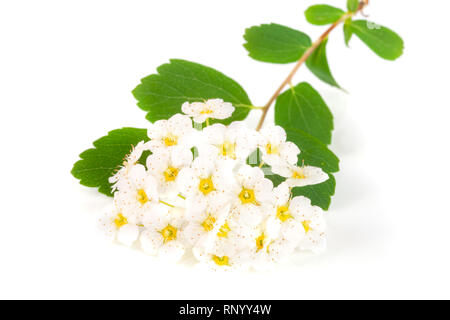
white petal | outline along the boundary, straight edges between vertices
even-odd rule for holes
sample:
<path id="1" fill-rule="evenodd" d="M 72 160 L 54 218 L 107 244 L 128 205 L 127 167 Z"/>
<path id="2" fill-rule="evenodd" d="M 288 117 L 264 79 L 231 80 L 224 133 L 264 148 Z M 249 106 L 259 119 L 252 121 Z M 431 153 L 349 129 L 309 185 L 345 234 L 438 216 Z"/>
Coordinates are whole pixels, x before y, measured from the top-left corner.
<path id="1" fill-rule="evenodd" d="M 280 185 L 273 189 L 273 194 L 276 206 L 281 206 L 287 204 L 289 200 L 290 196 L 290 190 L 289 186 L 285 183 L 284 182 L 280 184 Z"/>
<path id="2" fill-rule="evenodd" d="M 125 245 L 130 246 L 136 241 L 139 235 L 139 227 L 136 225 L 130 224 L 126 224 L 119 229 L 117 233 L 117 241 Z"/>
<path id="3" fill-rule="evenodd" d="M 192 120 L 187 116 L 180 114 L 175 114 L 175 115 L 171 117 L 168 121 L 168 128 L 169 132 L 173 133 L 175 136 L 180 137 L 189 133 L 192 129 Z"/>
<path id="4" fill-rule="evenodd" d="M 171 161 L 172 165 L 176 168 L 179 168 L 190 165 L 193 159 L 193 155 L 191 150 L 187 148 L 181 147 L 183 146 L 177 146 L 173 148 L 172 147 Z"/>
<path id="5" fill-rule="evenodd" d="M 142 250 L 148 254 L 153 255 L 157 255 L 158 252 L 163 243 L 163 237 L 159 234 L 158 233 L 147 230 L 141 233 L 140 240 Z"/>
<path id="6" fill-rule="evenodd" d="M 172 240 L 173 241 L 169 241 L 161 246 L 158 256 L 164 260 L 170 262 L 176 262 L 180 260 L 183 256 L 185 252 L 185 248 L 184 246 L 180 241 Z"/>
<path id="7" fill-rule="evenodd" d="M 222 124 L 213 124 L 203 129 L 203 134 L 205 138 L 206 142 L 215 145 L 219 145 L 223 144 L 225 136 L 226 130 L 227 132 L 227 127 Z"/>
<path id="8" fill-rule="evenodd" d="M 282 156 L 288 163 L 292 164 L 296 164 L 298 161 L 298 154 L 300 153 L 300 149 L 294 143 L 290 142 L 286 142 L 281 145 L 280 150 L 280 154 L 282 154 Z"/>

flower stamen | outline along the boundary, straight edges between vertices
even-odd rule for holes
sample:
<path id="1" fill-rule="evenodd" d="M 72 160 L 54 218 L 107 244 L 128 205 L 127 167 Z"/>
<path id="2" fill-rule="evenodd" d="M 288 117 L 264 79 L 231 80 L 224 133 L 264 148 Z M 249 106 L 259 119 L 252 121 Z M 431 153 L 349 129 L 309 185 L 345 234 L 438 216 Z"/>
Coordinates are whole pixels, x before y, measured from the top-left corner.
<path id="1" fill-rule="evenodd" d="M 122 213 L 119 213 L 115 219 L 114 220 L 114 224 L 116 225 L 117 229 L 119 229 L 123 226 L 129 223 L 126 217 L 124 217 Z"/>
<path id="2" fill-rule="evenodd" d="M 283 222 L 287 221 L 289 219 L 293 218 L 289 211 L 289 209 L 286 205 L 284 206 L 279 206 L 277 209 L 277 213 L 276 215 L 279 220 Z"/>
<path id="3" fill-rule="evenodd" d="M 241 199 L 242 204 L 250 204 L 259 205 L 256 199 L 254 192 L 254 190 L 250 189 L 243 188 L 239 195 L 240 201 Z"/>
<path id="4" fill-rule="evenodd" d="M 228 256 L 224 256 L 220 257 L 216 255 L 213 255 L 212 259 L 217 265 L 222 266 L 230 266 L 229 262 L 229 258 Z"/>
<path id="5" fill-rule="evenodd" d="M 162 235 L 162 236 L 164 239 L 164 243 L 168 242 L 169 241 L 176 240 L 177 234 L 178 229 L 172 226 L 173 225 L 168 224 L 165 228 L 158 232 Z"/>
<path id="6" fill-rule="evenodd" d="M 170 166 L 163 172 L 166 182 L 174 181 L 176 179 L 180 169 Z"/>
<path id="7" fill-rule="evenodd" d="M 204 195 L 208 195 L 211 192 L 215 190 L 213 182 L 210 176 L 209 178 L 201 179 L 199 185 L 199 189 Z"/>
<path id="8" fill-rule="evenodd" d="M 137 192 L 137 200 L 143 205 L 150 201 L 149 200 L 149 199 L 145 191 L 146 190 L 140 189 Z"/>
<path id="9" fill-rule="evenodd" d="M 216 219 L 210 214 L 208 214 L 208 216 L 201 224 L 201 225 L 207 233 L 213 230 Z"/>

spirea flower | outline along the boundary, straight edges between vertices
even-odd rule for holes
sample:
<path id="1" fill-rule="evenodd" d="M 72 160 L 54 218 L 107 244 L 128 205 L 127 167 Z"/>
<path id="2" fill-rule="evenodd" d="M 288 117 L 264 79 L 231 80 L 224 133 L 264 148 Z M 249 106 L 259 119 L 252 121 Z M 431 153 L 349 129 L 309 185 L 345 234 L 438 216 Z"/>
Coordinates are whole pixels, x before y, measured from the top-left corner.
<path id="1" fill-rule="evenodd" d="M 284 166 L 273 166 L 272 169 L 273 172 L 287 178 L 286 181 L 289 187 L 300 187 L 310 185 L 319 184 L 329 179 L 329 177 L 321 168 L 310 166 L 304 166 L 286 165 Z"/>
<path id="2" fill-rule="evenodd" d="M 150 140 L 147 144 L 152 153 L 162 149 L 169 149 L 176 146 L 186 147 L 190 149 L 191 145 L 191 135 L 194 133 L 191 119 L 184 115 L 176 114 L 167 120 L 157 120 L 148 131 L 148 135 Z"/>
<path id="3" fill-rule="evenodd" d="M 224 160 L 245 160 L 256 148 L 259 136 L 256 132 L 247 128 L 243 122 L 234 122 L 227 126 L 220 124 L 214 124 L 205 128 L 202 133 L 205 143 L 200 146 L 200 152 L 210 153 Z"/>
<path id="4" fill-rule="evenodd" d="M 271 125 L 267 127 L 262 129 L 259 144 L 259 148 L 262 153 L 262 160 L 266 163 L 272 166 L 282 166 L 288 164 L 293 164 L 297 163 L 298 159 L 299 149 L 294 143 L 286 141 L 286 133 L 284 129 L 279 126 Z"/>
<path id="5" fill-rule="evenodd" d="M 235 109 L 231 103 L 225 102 L 221 99 L 210 99 L 204 102 L 192 102 L 194 103 L 185 102 L 182 106 L 182 112 L 189 116 L 193 117 L 194 122 L 199 123 L 204 123 L 208 118 L 217 119 L 225 119 L 231 116 Z"/>
<path id="6" fill-rule="evenodd" d="M 194 129 L 190 116 L 199 124 L 209 118 L 224 119 L 232 114 L 235 108 L 219 99 L 212 99 L 205 102 L 184 103 L 182 109 L 187 115 L 177 114 L 166 120 L 157 121 L 147 130 L 150 141 L 138 143 L 124 160 L 123 164 L 110 180 L 114 196 L 113 205 L 99 220 L 99 225 L 108 237 L 130 246 L 138 243 L 144 252 L 172 262 L 178 261 L 187 254 L 193 255 L 203 266 L 216 270 L 245 269 L 267 269 L 288 258 L 295 250 L 316 252 L 324 249 L 326 225 L 323 210 L 310 204 L 310 200 L 302 196 L 293 197 L 294 188 L 323 182 L 329 177 L 322 169 L 306 165 L 296 166 L 300 150 L 296 145 L 286 140 L 286 132 L 280 126 L 269 126 L 260 133 L 245 126 L 243 122 L 233 122 L 227 126 L 219 123 Z M 271 166 L 271 171 L 286 179 L 276 187 L 260 166 Z M 253 163 L 249 156 L 257 154 L 258 147 L 262 154 L 262 163 Z M 146 159 L 142 159 L 145 151 L 150 151 Z"/>

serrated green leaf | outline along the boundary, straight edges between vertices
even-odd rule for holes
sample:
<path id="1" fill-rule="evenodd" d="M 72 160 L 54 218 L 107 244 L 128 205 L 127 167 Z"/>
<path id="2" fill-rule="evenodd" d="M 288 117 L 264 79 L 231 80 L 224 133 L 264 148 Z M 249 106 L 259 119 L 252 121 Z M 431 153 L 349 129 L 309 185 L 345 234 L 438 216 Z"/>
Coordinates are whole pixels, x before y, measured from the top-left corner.
<path id="1" fill-rule="evenodd" d="M 276 63 L 290 63 L 299 60 L 304 53 L 311 45 L 311 39 L 305 33 L 277 24 L 271 23 L 273 24 L 265 24 L 246 29 L 244 38 L 247 42 L 243 45 L 249 53 L 249 56 L 256 60 L 265 62 Z"/>
<path id="2" fill-rule="evenodd" d="M 322 168 L 326 173 L 333 173 L 339 171 L 339 159 L 328 147 L 319 140 L 301 129 L 289 128 L 285 128 L 287 135 L 287 140 L 295 143 L 300 148 L 301 152 L 299 156 L 298 164 L 301 165 L 303 164 Z"/>
<path id="3" fill-rule="evenodd" d="M 306 20 L 310 23 L 314 25 L 324 25 L 331 24 L 335 22 L 341 18 L 345 13 L 344 11 L 338 8 L 332 6 L 326 5 L 313 5 L 308 8 L 305 13 Z"/>
<path id="4" fill-rule="evenodd" d="M 339 88 L 341 88 L 334 78 L 329 67 L 327 58 L 326 49 L 328 39 L 325 39 L 314 51 L 308 59 L 307 58 L 306 64 L 309 70 L 321 80 L 330 85 Z"/>
<path id="5" fill-rule="evenodd" d="M 329 179 L 323 183 L 301 187 L 296 187 L 292 189 L 292 196 L 304 196 L 310 199 L 312 204 L 313 205 L 321 207 L 324 210 L 328 210 L 331 203 L 331 198 L 335 192 L 336 182 L 334 176 L 331 174 L 329 174 Z"/>
<path id="6" fill-rule="evenodd" d="M 350 12 L 354 12 L 358 9 L 359 5 L 359 0 L 348 0 L 347 3 L 347 8 Z"/>
<path id="7" fill-rule="evenodd" d="M 183 60 L 171 59 L 169 64 L 164 64 L 157 68 L 158 74 L 151 75 L 142 79 L 140 84 L 133 90 L 133 94 L 138 101 L 138 106 L 142 109 L 148 112 L 146 117 L 149 121 L 154 122 L 161 119 L 167 119 L 177 113 L 181 113 L 181 105 L 185 102 L 201 101 L 214 98 L 220 98 L 227 102 L 231 102 L 236 109 L 231 117 L 221 121 L 213 121 L 227 124 L 233 121 L 245 119 L 250 111 L 251 102 L 247 94 L 241 86 L 232 79 L 213 69 L 199 64 Z"/>
<path id="8" fill-rule="evenodd" d="M 277 98 L 275 106 L 275 123 L 285 128 L 295 128 L 303 131 L 315 137 L 325 144 L 331 144 L 331 133 L 333 129 L 333 115 L 320 95 L 312 86 L 307 83 L 303 82 L 294 87 L 287 90 Z"/>
<path id="9" fill-rule="evenodd" d="M 93 144 L 95 148 L 87 150 L 80 154 L 81 159 L 75 163 L 71 172 L 74 177 L 80 180 L 80 184 L 90 187 L 97 187 L 100 192 L 108 196 L 112 196 L 111 189 L 111 185 L 108 180 L 122 164 L 125 157 L 129 154 L 133 147 L 137 145 L 140 141 L 148 141 L 147 130 L 134 128 L 122 128 L 116 130 L 110 131 L 108 135 L 96 140 Z"/>
<path id="10" fill-rule="evenodd" d="M 348 48 L 349 44 L 349 43 L 353 34 L 350 24 L 351 24 L 351 20 L 347 20 L 344 24 L 343 26 L 344 36 L 345 43 Z"/>
<path id="11" fill-rule="evenodd" d="M 388 60 L 394 60 L 401 56 L 403 52 L 404 44 L 402 38 L 398 34 L 387 28 L 365 20 L 356 20 L 351 22 L 350 27 L 352 32 L 357 36 L 373 51 L 382 58 Z"/>

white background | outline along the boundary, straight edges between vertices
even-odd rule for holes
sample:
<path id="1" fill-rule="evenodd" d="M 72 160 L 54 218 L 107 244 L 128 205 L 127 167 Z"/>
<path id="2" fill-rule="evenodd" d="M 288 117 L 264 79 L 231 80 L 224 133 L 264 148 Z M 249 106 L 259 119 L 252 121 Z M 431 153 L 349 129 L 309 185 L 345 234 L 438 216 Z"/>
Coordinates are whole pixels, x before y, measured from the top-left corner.
<path id="1" fill-rule="evenodd" d="M 131 92 L 142 77 L 155 72 L 156 67 L 172 58 L 182 58 L 214 67 L 235 79 L 245 88 L 255 105 L 263 105 L 293 66 L 260 63 L 247 57 L 242 37 L 245 28 L 263 23 L 276 22 L 300 29 L 316 38 L 325 28 L 306 24 L 303 13 L 308 5 L 326 1 L 233 1 L 18 1 L 0 1 L 0 103 L 1 107 L 0 298 L 188 298 L 283 299 L 314 298 L 450 298 L 450 261 L 449 158 L 448 45 L 445 25 L 450 9 L 449 1 L 372 1 L 366 12 L 374 22 L 391 27 L 405 39 L 405 55 L 395 63 L 382 60 L 369 51 L 356 37 L 351 40 L 351 50 L 345 47 L 340 27 L 331 36 L 329 47 L 330 64 L 337 80 L 350 94 L 344 93 L 318 81 L 303 67 L 294 82 L 309 81 L 321 93 L 335 115 L 335 128 L 332 149 L 341 159 L 341 170 L 337 175 L 337 191 L 327 217 L 329 224 L 329 249 L 322 255 L 294 256 L 291 261 L 268 273 L 202 273 L 189 264 L 167 266 L 138 251 L 105 242 L 96 230 L 95 217 L 111 200 L 81 185 L 69 174 L 78 154 L 110 130 L 125 126 L 146 127 L 145 113 L 138 108 Z M 327 2 L 344 8 L 346 0 Z M 259 114 L 255 111 L 249 124 L 254 125 Z"/>

